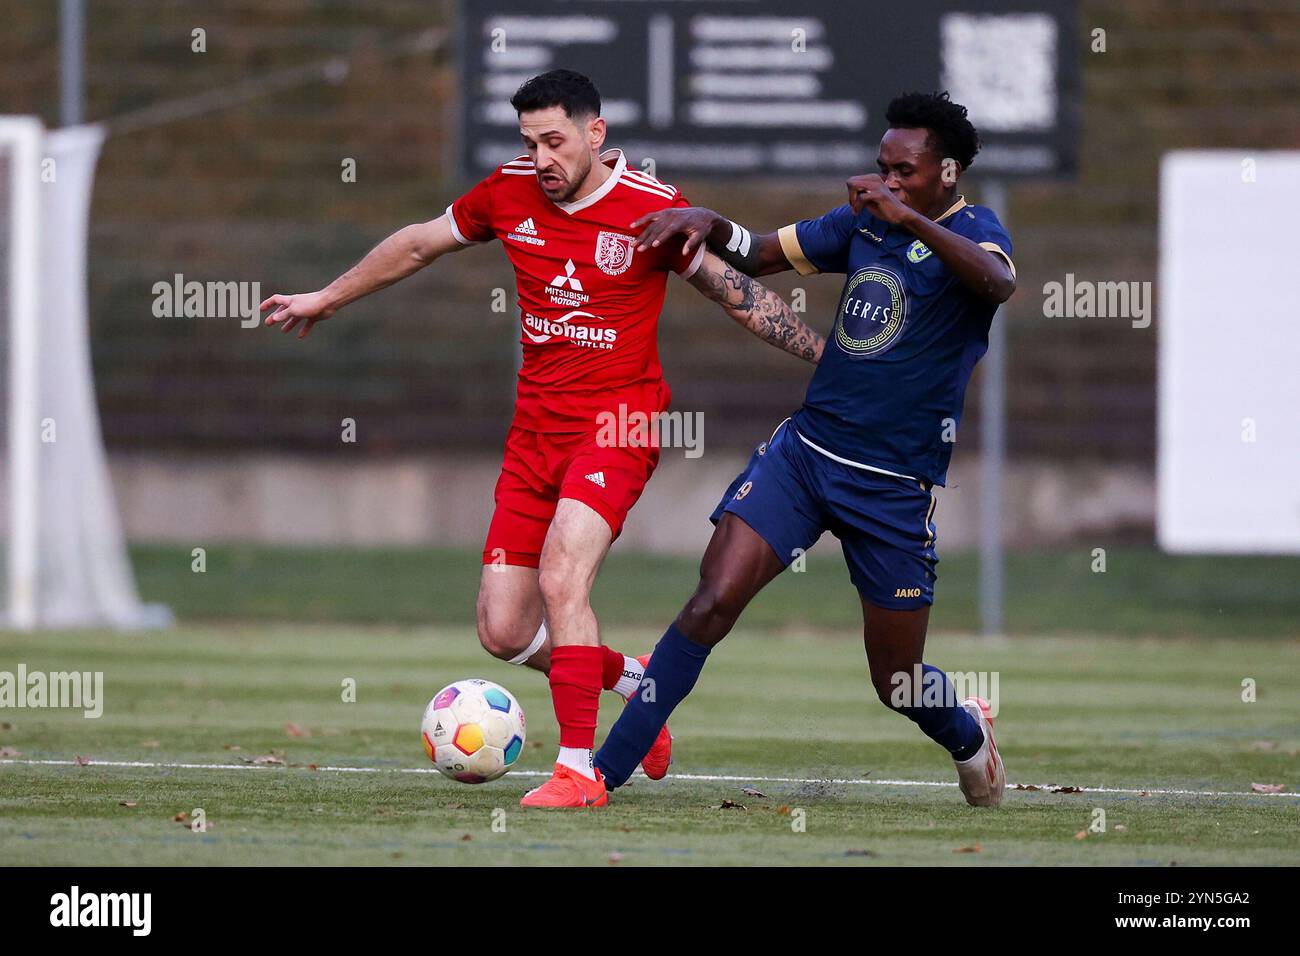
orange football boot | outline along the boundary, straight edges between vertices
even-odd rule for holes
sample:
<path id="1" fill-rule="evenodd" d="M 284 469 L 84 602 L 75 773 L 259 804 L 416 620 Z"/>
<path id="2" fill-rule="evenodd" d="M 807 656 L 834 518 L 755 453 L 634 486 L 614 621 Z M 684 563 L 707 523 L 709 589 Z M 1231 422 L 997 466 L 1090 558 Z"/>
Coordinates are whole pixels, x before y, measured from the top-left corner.
<path id="1" fill-rule="evenodd" d="M 543 785 L 528 792 L 520 801 L 521 807 L 552 808 L 585 808 L 606 806 L 608 798 L 603 776 L 597 768 L 594 781 L 564 765 L 557 763 L 554 767 L 553 776 Z"/>
<path id="2" fill-rule="evenodd" d="M 666 723 L 661 729 L 650 749 L 641 762 L 641 766 L 647 777 L 656 780 L 661 779 L 665 776 L 672 761 L 672 736 Z M 649 654 L 636 658 L 643 668 L 647 667 L 652 655 Z"/>

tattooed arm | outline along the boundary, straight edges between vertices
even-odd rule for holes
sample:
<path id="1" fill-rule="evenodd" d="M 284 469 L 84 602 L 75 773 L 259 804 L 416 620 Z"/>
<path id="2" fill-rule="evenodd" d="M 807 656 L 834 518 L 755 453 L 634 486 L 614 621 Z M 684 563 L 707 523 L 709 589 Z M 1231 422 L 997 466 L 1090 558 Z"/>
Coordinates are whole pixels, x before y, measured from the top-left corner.
<path id="1" fill-rule="evenodd" d="M 754 334 L 773 345 L 814 364 L 820 360 L 825 342 L 823 337 L 804 323 L 777 294 L 721 260 L 711 252 L 706 252 L 698 269 L 688 281 L 709 298 L 719 303 L 727 314 Z"/>

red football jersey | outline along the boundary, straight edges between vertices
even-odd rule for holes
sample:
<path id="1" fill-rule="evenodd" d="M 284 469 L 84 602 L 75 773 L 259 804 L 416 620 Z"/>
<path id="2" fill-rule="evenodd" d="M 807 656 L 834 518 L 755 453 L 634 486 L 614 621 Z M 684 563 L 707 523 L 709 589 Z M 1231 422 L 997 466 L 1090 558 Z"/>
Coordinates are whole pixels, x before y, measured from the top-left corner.
<path id="1" fill-rule="evenodd" d="M 555 203 L 540 189 L 533 161 L 525 156 L 506 162 L 446 210 L 456 240 L 469 244 L 500 238 L 516 273 L 524 363 L 519 374 L 514 425 L 536 432 L 569 432 L 595 430 L 601 411 L 617 411 L 621 402 L 631 411 L 660 412 L 669 401 L 657 350 L 657 330 L 669 270 L 689 278 L 703 260 L 703 245 L 688 259 L 677 240 L 637 253 L 630 223 L 653 210 L 690 205 L 677 189 L 639 171 L 629 169 L 621 150 L 608 150 L 599 157 L 612 172 L 601 186 L 580 201 Z"/>

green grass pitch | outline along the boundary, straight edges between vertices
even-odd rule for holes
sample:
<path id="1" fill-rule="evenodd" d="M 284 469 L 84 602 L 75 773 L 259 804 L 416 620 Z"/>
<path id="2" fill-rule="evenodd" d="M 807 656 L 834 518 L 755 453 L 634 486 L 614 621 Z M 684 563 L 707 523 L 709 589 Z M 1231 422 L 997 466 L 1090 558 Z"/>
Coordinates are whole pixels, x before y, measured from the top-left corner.
<path id="1" fill-rule="evenodd" d="M 517 694 L 529 718 L 529 741 L 519 771 L 547 772 L 558 741 L 543 677 L 488 659 L 467 627 L 255 623 L 186 625 L 162 634 L 0 634 L 0 670 L 103 670 L 106 708 L 98 721 L 68 711 L 0 709 L 0 862 L 7 864 L 473 864 L 715 865 L 1290 864 L 1300 863 L 1300 798 L 1251 793 L 1253 783 L 1300 785 L 1300 649 L 1294 640 L 1015 637 L 994 642 L 938 632 L 926 657 L 948 670 L 999 672 L 999 737 L 1011 782 L 1140 792 L 1013 791 L 998 812 L 965 807 L 947 755 L 873 698 L 859 642 L 849 632 L 740 627 L 715 653 L 696 691 L 674 719 L 679 777 L 653 783 L 639 776 L 601 811 L 522 811 L 517 798 L 540 778 L 516 772 L 483 787 L 460 785 L 429 771 L 417 730 L 422 706 L 442 684 L 471 675 L 497 680 Z M 611 645 L 639 653 L 651 646 L 655 628 L 620 626 L 606 634 Z M 199 833 L 173 818 L 200 807 L 208 829 Z M 601 733 L 617 715 L 617 700 L 605 694 Z M 1244 678 L 1257 681 L 1258 700 L 1242 702 Z M 341 699 L 344 679 L 356 680 L 356 702 Z M 1106 832 L 1088 832 L 1098 809 L 1105 811 Z M 247 761 L 270 754 L 286 764 L 257 766 Z"/>

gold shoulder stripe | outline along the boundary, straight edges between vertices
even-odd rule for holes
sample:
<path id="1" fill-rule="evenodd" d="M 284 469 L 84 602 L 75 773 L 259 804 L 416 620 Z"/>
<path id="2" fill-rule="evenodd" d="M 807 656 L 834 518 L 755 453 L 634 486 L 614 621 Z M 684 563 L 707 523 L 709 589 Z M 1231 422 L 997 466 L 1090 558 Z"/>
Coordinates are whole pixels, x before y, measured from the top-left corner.
<path id="1" fill-rule="evenodd" d="M 796 224 L 790 224 L 780 228 L 777 233 L 783 252 L 790 263 L 800 275 L 811 275 L 820 271 L 815 265 L 810 262 L 803 252 L 797 236 Z"/>
<path id="2" fill-rule="evenodd" d="M 999 246 L 995 243 L 988 241 L 979 243 L 979 246 L 1000 256 L 1006 261 L 1012 273 L 1014 279 L 1016 276 L 1016 268 L 1010 256 Z"/>

